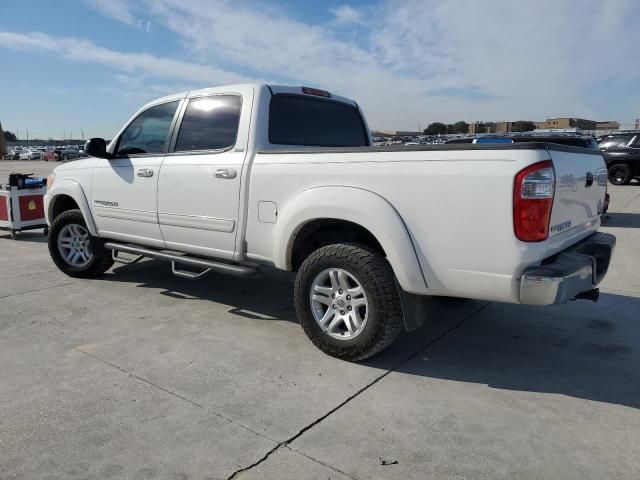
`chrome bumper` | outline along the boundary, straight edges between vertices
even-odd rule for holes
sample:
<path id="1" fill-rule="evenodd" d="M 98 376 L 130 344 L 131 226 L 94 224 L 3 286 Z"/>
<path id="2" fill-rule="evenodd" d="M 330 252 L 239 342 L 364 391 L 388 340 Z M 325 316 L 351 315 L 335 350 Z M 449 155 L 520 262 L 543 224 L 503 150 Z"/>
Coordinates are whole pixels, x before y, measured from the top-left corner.
<path id="1" fill-rule="evenodd" d="M 520 304 L 543 305 L 562 304 L 594 289 L 602 280 L 607 272 L 616 241 L 615 235 L 597 232 L 566 250 L 546 260 L 538 267 L 532 267 L 525 270 L 520 281 Z"/>

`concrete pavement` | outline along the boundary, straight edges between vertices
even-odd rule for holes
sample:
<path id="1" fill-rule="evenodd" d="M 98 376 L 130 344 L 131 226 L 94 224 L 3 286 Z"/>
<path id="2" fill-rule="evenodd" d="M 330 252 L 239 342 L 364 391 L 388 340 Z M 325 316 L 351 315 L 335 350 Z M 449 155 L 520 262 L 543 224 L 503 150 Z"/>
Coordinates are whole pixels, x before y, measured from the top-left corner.
<path id="1" fill-rule="evenodd" d="M 214 274 L 195 282 L 172 277 L 168 265 L 153 261 L 115 268 L 97 280 L 77 280 L 64 276 L 52 265 L 41 232 L 26 232 L 14 241 L 0 235 L 0 478 L 231 478 L 612 478 L 640 478 L 640 314 L 640 186 L 611 187 L 612 207 L 604 229 L 618 236 L 618 248 L 599 303 L 577 302 L 549 309 L 442 298 L 432 300 L 430 317 L 424 328 L 404 337 L 381 355 L 358 365 L 323 356 L 306 338 L 295 320 L 291 299 L 293 275 L 266 269 L 262 278 L 243 280 Z M 54 165 L 38 162 L 0 162 L 0 180 L 8 169 L 46 175 Z"/>

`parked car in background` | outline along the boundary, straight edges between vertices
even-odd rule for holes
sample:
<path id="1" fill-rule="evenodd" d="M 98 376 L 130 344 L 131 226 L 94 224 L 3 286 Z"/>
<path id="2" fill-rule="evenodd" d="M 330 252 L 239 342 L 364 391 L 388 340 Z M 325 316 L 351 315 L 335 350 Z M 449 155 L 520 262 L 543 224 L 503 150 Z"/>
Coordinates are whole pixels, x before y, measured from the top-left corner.
<path id="1" fill-rule="evenodd" d="M 78 150 L 66 146 L 64 147 L 57 147 L 54 151 L 57 157 L 57 161 L 66 161 L 74 159 L 80 158 L 80 154 Z"/>
<path id="2" fill-rule="evenodd" d="M 640 179 L 640 132 L 635 133 L 617 134 L 607 135 L 599 139 L 599 147 L 603 153 L 604 158 L 607 165 L 609 181 L 616 185 L 623 185 L 627 184 L 634 178 Z"/>
<path id="3" fill-rule="evenodd" d="M 575 147 L 598 149 L 598 144 L 594 137 L 586 135 L 578 135 L 566 134 L 562 135 L 554 134 L 538 134 L 534 132 L 523 132 L 525 133 L 501 134 L 489 134 L 465 137 L 448 140 L 446 144 L 465 143 L 510 143 L 531 142 L 546 142 Z"/>
<path id="4" fill-rule="evenodd" d="M 24 150 L 20 153 L 19 158 L 21 160 L 42 160 L 43 156 L 43 152 L 34 149 L 32 150 Z"/>
<path id="5" fill-rule="evenodd" d="M 403 329 L 414 330 L 422 324 L 429 309 L 428 296 L 439 295 L 536 305 L 560 304 L 575 299 L 598 300 L 597 286 L 606 274 L 615 241 L 612 235 L 598 232 L 608 175 L 600 151 L 533 140 L 527 143 L 372 147 L 367 123 L 356 102 L 315 88 L 256 85 L 240 85 L 192 91 L 161 98 L 141 108 L 107 146 L 104 139 L 90 139 L 85 150 L 92 157 L 58 166 L 48 180 L 44 206 L 51 229 L 48 242 L 53 262 L 70 277 L 91 278 L 102 274 L 116 261 L 128 264 L 147 256 L 171 262 L 174 274 L 193 280 L 213 270 L 243 277 L 257 274 L 258 263 L 297 273 L 294 289 L 295 310 L 309 339 L 325 353 L 348 360 L 363 360 L 390 345 Z"/>
<path id="6" fill-rule="evenodd" d="M 45 152 L 43 154 L 43 160 L 48 161 L 57 161 L 57 156 L 54 150 L 50 149 L 52 150 L 45 150 Z"/>
<path id="7" fill-rule="evenodd" d="M 7 155 L 8 159 L 13 160 L 19 160 L 20 158 L 21 150 L 9 150 L 7 153 Z"/>

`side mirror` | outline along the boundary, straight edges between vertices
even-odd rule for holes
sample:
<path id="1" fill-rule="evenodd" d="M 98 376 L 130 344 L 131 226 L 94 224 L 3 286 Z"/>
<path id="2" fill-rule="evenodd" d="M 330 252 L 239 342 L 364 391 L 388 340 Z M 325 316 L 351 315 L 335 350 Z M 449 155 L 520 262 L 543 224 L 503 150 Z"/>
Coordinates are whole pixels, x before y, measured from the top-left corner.
<path id="1" fill-rule="evenodd" d="M 84 153 L 89 156 L 93 157 L 109 159 L 111 156 L 106 150 L 106 141 L 102 138 L 92 138 L 85 143 Z"/>

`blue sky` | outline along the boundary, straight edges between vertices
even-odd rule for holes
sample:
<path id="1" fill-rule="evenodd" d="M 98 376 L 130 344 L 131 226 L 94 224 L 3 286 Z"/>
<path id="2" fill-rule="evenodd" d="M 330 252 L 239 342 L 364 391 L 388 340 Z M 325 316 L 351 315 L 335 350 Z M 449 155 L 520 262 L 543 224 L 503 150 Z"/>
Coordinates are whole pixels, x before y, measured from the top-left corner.
<path id="1" fill-rule="evenodd" d="M 628 128 L 640 114 L 640 3 L 636 0 L 539 0 L 535 2 L 436 0 L 323 1 L 181 0 L 0 0 L 0 121 L 5 129 L 43 138 L 79 135 L 110 137 L 140 105 L 156 97 L 188 89 L 248 81 L 260 81 L 318 86 L 358 100 L 374 129 L 416 129 L 434 121 L 544 119 L 551 116 L 577 116 L 599 120 L 616 119 Z"/>

